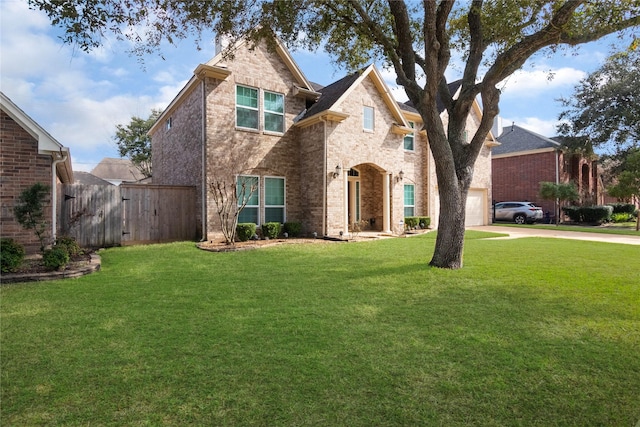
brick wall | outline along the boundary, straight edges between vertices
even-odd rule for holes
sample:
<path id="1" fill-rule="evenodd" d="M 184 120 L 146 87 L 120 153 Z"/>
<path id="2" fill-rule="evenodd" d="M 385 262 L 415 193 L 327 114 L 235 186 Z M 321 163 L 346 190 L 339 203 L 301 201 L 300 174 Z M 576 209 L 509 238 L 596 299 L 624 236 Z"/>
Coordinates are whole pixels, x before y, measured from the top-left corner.
<path id="1" fill-rule="evenodd" d="M 496 158 L 492 159 L 492 174 L 493 198 L 495 202 L 506 201 L 529 201 L 541 207 L 544 211 L 554 212 L 554 202 L 542 199 L 539 195 L 540 182 L 556 182 L 556 151 L 538 153 L 508 157 Z"/>
<path id="2" fill-rule="evenodd" d="M 1 212 L 0 223 L 0 236 L 12 238 L 24 245 L 27 253 L 37 253 L 40 248 L 39 242 L 32 230 L 24 230 L 20 224 L 14 219 L 13 209 L 20 194 L 29 187 L 38 182 L 50 186 L 52 174 L 51 165 L 52 161 L 50 156 L 38 154 L 38 142 L 16 122 L 2 110 L 0 120 L 0 207 Z M 51 236 L 50 224 L 51 220 L 51 196 L 45 200 L 45 219 L 48 227 L 47 236 Z"/>

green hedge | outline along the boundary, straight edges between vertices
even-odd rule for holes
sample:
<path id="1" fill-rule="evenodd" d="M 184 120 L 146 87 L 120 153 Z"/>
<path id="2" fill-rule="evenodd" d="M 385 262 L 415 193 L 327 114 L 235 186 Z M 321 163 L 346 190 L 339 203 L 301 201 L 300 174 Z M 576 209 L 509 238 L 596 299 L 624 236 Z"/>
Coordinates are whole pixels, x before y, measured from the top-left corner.
<path id="1" fill-rule="evenodd" d="M 65 248 L 70 257 L 76 256 L 80 253 L 81 249 L 74 237 L 66 236 L 63 236 L 56 238 L 55 245 Z"/>
<path id="2" fill-rule="evenodd" d="M 430 227 L 430 217 L 416 216 L 409 217 L 404 218 L 405 229 L 415 229 L 419 227 L 424 229 Z"/>
<path id="3" fill-rule="evenodd" d="M 68 263 L 70 258 L 66 247 L 54 245 L 51 249 L 45 250 L 43 253 L 43 262 L 45 266 L 49 269 L 54 270 L 60 270 L 64 268 Z"/>
<path id="4" fill-rule="evenodd" d="M 256 227 L 257 227 L 255 223 L 239 223 L 236 227 L 236 236 L 239 241 L 243 242 L 247 241 L 253 237 L 256 233 Z"/>
<path id="5" fill-rule="evenodd" d="M 593 206 L 585 207 L 569 206 L 562 209 L 565 214 L 574 222 L 597 224 L 610 221 L 613 210 L 613 206 Z"/>
<path id="6" fill-rule="evenodd" d="M 278 237 L 280 234 L 281 228 L 281 224 L 278 222 L 269 222 L 262 224 L 261 229 L 262 227 L 262 233 L 264 238 L 274 239 Z"/>
<path id="7" fill-rule="evenodd" d="M 301 235 L 302 229 L 302 224 L 299 222 L 285 222 L 283 226 L 283 231 L 287 233 L 289 237 L 298 237 Z"/>
<path id="8" fill-rule="evenodd" d="M 611 203 L 613 204 L 608 204 L 613 207 L 613 214 L 617 214 L 620 213 L 633 215 L 636 211 L 636 209 L 635 205 L 628 203 Z"/>
<path id="9" fill-rule="evenodd" d="M 7 273 L 15 271 L 23 262 L 25 255 L 25 251 L 23 245 L 10 238 L 2 238 L 0 241 L 0 269 L 2 273 Z"/>

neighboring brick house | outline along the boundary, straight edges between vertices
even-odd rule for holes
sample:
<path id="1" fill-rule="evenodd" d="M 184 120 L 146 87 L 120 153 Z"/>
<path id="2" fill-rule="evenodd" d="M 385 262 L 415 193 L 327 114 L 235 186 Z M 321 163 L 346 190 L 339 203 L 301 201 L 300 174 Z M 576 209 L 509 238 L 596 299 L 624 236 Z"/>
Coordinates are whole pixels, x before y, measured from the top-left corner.
<path id="1" fill-rule="evenodd" d="M 16 201 L 23 191 L 38 182 L 51 187 L 51 193 L 46 202 L 45 216 L 47 224 L 46 234 L 51 242 L 55 238 L 57 222 L 55 211 L 50 208 L 56 205 L 57 197 L 57 183 L 73 183 L 73 177 L 69 149 L 64 147 L 0 91 L 1 106 L 0 167 L 0 200 L 1 206 L 0 233 L 2 237 L 12 238 L 24 245 L 27 253 L 36 253 L 39 249 L 39 242 L 32 230 L 25 230 L 15 219 L 13 211 Z"/>
<path id="2" fill-rule="evenodd" d="M 575 183 L 583 202 L 596 204 L 601 203 L 604 196 L 596 160 L 579 155 L 565 152 L 559 142 L 525 129 L 514 124 L 503 128 L 497 139 L 501 145 L 494 148 L 492 154 L 492 189 L 494 202 L 509 201 L 531 201 L 552 215 L 558 210 L 555 201 L 544 200 L 539 196 L 540 182 L 566 183 L 571 182 Z"/>
<path id="3" fill-rule="evenodd" d="M 281 42 L 277 42 L 274 51 L 261 44 L 251 49 L 243 40 L 232 46 L 233 56 L 230 60 L 220 52 L 207 63 L 198 65 L 189 81 L 151 128 L 154 183 L 162 185 L 190 185 L 197 186 L 200 228 L 203 238 L 211 239 L 218 236 L 220 227 L 215 204 L 207 186 L 220 181 L 233 187 L 238 177 L 258 184 L 259 188 L 241 214 L 240 222 L 296 221 L 302 223 L 304 233 L 331 236 L 348 235 L 354 223 L 366 223 L 366 229 L 387 233 L 402 233 L 404 216 L 431 216 L 433 225 L 437 225 L 438 200 L 435 168 L 424 131 L 412 132 L 422 127 L 420 116 L 411 106 L 395 102 L 375 65 L 370 66 L 325 87 L 309 82 Z M 490 148 L 493 142 L 489 136 L 476 165 L 467 218 L 469 225 L 489 224 L 491 179 Z M 476 104 L 468 124 L 469 135 L 476 130 L 482 114 Z M 454 92 L 460 88 L 456 85 L 450 85 Z"/>

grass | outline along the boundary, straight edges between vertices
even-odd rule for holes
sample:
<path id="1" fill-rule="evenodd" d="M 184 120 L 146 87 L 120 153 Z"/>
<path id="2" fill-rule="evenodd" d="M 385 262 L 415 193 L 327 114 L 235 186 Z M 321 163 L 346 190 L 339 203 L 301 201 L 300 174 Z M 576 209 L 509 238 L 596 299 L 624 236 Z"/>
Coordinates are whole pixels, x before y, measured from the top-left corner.
<path id="1" fill-rule="evenodd" d="M 564 225 L 542 224 L 525 224 L 521 225 L 505 222 L 497 222 L 493 225 L 499 226 L 503 226 L 519 228 L 528 227 L 526 228 L 545 229 L 559 231 L 590 232 L 588 233 L 625 235 L 640 236 L 640 231 L 635 231 L 635 222 L 620 223 L 614 224 L 614 223 L 603 226 Z"/>
<path id="2" fill-rule="evenodd" d="M 634 426 L 640 418 L 637 393 L 640 388 L 640 319 L 639 246 L 536 238 L 509 240 L 481 239 L 488 235 L 476 232 L 467 234 L 464 269 L 454 272 L 426 267 L 433 245 L 433 235 L 347 244 L 295 245 L 232 253 L 209 253 L 195 249 L 193 243 L 115 248 L 102 252 L 103 270 L 74 280 L 1 287 L 1 425 L 312 425 L 316 426 L 469 425 L 585 425 Z"/>

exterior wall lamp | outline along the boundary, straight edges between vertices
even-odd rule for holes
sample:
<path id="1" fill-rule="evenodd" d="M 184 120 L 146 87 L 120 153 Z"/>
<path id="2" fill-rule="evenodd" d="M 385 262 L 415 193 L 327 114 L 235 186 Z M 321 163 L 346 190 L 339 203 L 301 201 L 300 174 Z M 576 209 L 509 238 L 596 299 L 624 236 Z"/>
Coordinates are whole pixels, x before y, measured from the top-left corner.
<path id="1" fill-rule="evenodd" d="M 333 175 L 332 173 L 334 179 L 339 177 L 341 172 L 341 168 L 340 165 L 337 165 L 334 172 L 333 171 Z"/>
<path id="2" fill-rule="evenodd" d="M 399 182 L 403 180 L 404 176 L 404 173 L 401 169 L 396 178 L 397 183 L 398 182 Z"/>

